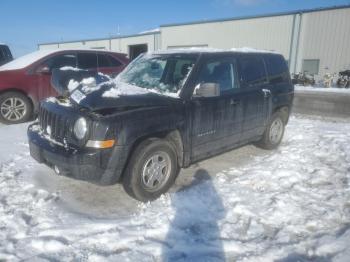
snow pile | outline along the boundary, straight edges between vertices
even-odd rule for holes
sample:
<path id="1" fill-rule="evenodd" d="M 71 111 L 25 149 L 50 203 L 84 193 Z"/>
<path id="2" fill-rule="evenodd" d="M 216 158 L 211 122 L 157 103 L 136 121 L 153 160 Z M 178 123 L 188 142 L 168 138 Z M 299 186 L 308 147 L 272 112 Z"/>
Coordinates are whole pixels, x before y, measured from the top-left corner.
<path id="1" fill-rule="evenodd" d="M 150 93 L 152 91 L 147 89 L 121 82 L 116 82 L 116 86 L 104 92 L 102 96 L 104 97 L 111 98 L 117 98 L 121 96 L 132 95 L 138 95 Z"/>
<path id="2" fill-rule="evenodd" d="M 77 71 L 75 72 L 80 71 L 81 71 L 83 70 L 76 67 L 68 66 L 63 66 L 65 67 L 61 67 L 60 70 L 63 71 Z"/>
<path id="3" fill-rule="evenodd" d="M 67 99 L 61 98 L 63 99 L 59 99 L 55 97 L 48 97 L 50 98 L 46 98 L 46 102 L 54 103 L 65 107 L 70 107 L 72 106 L 71 102 Z"/>
<path id="4" fill-rule="evenodd" d="M 345 93 L 350 94 L 350 87 L 349 89 L 343 88 L 339 88 L 333 87 L 329 88 L 323 87 L 303 86 L 299 85 L 295 85 L 295 90 L 298 91 L 302 91 L 319 92 L 336 93 Z"/>
<path id="5" fill-rule="evenodd" d="M 156 201 L 146 204 L 140 204 L 128 198 L 119 185 L 110 187 L 100 187 L 54 175 L 52 170 L 37 163 L 29 157 L 25 132 L 18 132 L 19 128 L 25 129 L 26 124 L 8 127 L 0 126 L 1 146 L 17 150 L 0 159 L 0 260 L 99 261 L 221 261 L 338 261 L 348 261 L 350 256 L 350 136 L 350 123 L 337 120 L 323 120 L 298 117 L 292 117 L 281 146 L 276 151 L 251 150 L 241 155 L 242 161 L 236 166 L 232 166 L 232 161 L 243 148 L 213 159 L 202 162 L 182 173 L 177 180 L 176 192 L 166 194 Z M 227 167 L 210 175 L 208 170 L 218 163 Z M 181 182 L 186 171 L 194 177 L 186 176 L 188 183 Z M 12 133 L 22 134 L 13 138 Z"/>

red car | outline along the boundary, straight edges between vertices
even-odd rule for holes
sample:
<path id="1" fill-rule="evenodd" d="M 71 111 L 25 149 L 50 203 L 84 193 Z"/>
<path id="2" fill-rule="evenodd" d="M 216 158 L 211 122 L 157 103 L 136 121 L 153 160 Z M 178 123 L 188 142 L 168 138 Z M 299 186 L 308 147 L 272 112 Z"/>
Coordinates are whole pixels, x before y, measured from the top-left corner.
<path id="1" fill-rule="evenodd" d="M 0 122 L 7 124 L 18 123 L 28 121 L 33 115 L 33 113 L 37 112 L 39 101 L 50 96 L 55 96 L 57 95 L 51 84 L 51 70 L 64 67 L 71 67 L 83 69 L 94 70 L 107 74 L 111 76 L 115 76 L 122 71 L 129 62 L 125 54 L 95 50 L 59 50 L 43 50 L 37 51 L 19 58 L 0 67 Z"/>

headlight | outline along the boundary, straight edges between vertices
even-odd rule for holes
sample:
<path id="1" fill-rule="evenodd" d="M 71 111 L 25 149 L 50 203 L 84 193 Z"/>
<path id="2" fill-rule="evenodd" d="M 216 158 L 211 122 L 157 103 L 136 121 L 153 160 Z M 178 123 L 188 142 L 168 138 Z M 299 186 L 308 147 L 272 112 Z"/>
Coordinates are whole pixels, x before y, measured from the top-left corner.
<path id="1" fill-rule="evenodd" d="M 86 135 L 87 131 L 87 123 L 85 118 L 81 117 L 75 122 L 74 127 L 74 133 L 77 139 L 78 138 L 80 140 L 84 139 Z"/>

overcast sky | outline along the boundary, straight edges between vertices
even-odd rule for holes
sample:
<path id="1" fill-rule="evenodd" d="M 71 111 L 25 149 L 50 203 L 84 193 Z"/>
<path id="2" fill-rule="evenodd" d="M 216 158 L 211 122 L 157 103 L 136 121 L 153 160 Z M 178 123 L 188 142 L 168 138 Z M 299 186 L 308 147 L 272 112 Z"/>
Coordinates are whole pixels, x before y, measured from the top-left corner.
<path id="1" fill-rule="evenodd" d="M 117 34 L 119 29 L 120 34 L 132 34 L 158 27 L 163 24 L 222 18 L 297 10 L 338 5 L 350 4 L 350 0 L 236 0 L 155 0 L 142 1 L 130 0 L 125 1 L 101 0 L 68 0 L 52 1 L 38 0 L 34 1 L 18 0 L 0 0 L 0 41 L 8 44 L 16 57 L 37 50 L 37 43 L 106 37 Z"/>

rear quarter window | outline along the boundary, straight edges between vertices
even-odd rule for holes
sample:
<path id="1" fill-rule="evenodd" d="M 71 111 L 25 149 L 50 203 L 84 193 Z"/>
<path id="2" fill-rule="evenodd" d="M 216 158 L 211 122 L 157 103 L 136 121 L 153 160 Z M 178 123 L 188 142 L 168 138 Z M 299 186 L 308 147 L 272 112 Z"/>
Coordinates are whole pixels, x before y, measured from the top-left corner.
<path id="1" fill-rule="evenodd" d="M 264 62 L 261 56 L 248 56 L 240 58 L 240 64 L 241 78 L 245 84 L 249 86 L 253 86 L 265 83 L 267 82 L 267 77 Z"/>
<path id="2" fill-rule="evenodd" d="M 273 55 L 269 56 L 265 56 L 264 58 L 267 70 L 269 77 L 270 83 L 275 84 L 286 82 L 289 82 L 290 77 L 289 76 L 289 72 L 287 64 L 285 60 L 282 56 L 276 55 Z"/>

